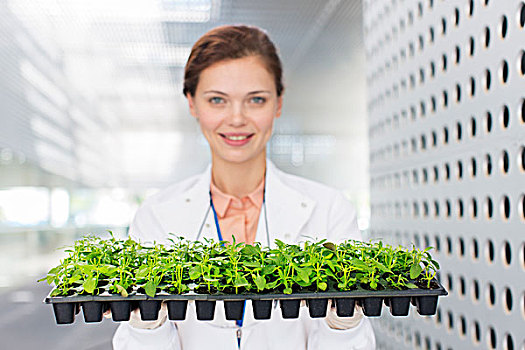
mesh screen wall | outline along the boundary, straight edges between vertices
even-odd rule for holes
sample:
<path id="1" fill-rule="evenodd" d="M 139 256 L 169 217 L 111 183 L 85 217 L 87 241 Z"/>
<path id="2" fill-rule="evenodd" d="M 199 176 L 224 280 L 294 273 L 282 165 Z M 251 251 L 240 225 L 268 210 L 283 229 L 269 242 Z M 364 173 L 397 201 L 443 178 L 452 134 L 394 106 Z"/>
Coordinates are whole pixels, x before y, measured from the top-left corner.
<path id="1" fill-rule="evenodd" d="M 423 317 L 412 311 L 409 317 L 390 317 L 386 311 L 375 323 L 379 349 L 525 349 L 525 2 L 520 0 L 369 0 L 364 2 L 364 29 L 368 69 L 367 73 L 370 150 L 372 236 L 396 244 L 436 247 L 433 254 L 441 264 L 440 280 L 451 294 L 440 300 L 437 316 Z"/>

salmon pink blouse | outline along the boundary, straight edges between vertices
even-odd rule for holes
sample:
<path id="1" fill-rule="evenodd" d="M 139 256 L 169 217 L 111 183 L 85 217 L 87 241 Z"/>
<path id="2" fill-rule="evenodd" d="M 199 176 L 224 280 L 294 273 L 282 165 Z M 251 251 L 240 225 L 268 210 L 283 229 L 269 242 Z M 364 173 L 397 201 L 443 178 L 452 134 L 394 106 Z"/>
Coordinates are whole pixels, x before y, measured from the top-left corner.
<path id="1" fill-rule="evenodd" d="M 234 236 L 237 243 L 242 242 L 253 244 L 255 240 L 260 213 L 263 202 L 265 181 L 263 180 L 253 192 L 242 198 L 238 198 L 224 193 L 217 188 L 212 181 L 210 188 L 214 207 L 217 213 L 220 228 L 223 239 L 232 243 Z"/>

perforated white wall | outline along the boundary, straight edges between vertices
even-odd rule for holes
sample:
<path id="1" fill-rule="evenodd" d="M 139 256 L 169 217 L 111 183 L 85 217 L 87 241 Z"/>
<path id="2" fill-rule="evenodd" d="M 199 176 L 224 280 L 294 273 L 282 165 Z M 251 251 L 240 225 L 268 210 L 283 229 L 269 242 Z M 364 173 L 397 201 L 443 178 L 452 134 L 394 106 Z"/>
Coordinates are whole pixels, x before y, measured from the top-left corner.
<path id="1" fill-rule="evenodd" d="M 436 317 L 425 318 L 413 313 L 407 318 L 393 318 L 386 314 L 375 323 L 379 349 L 525 349 L 525 2 L 521 0 L 364 0 L 364 26 L 367 63 L 372 218 L 371 235 L 393 243 L 435 247 L 434 254 L 442 264 L 440 279 L 451 294 L 441 299 Z"/>

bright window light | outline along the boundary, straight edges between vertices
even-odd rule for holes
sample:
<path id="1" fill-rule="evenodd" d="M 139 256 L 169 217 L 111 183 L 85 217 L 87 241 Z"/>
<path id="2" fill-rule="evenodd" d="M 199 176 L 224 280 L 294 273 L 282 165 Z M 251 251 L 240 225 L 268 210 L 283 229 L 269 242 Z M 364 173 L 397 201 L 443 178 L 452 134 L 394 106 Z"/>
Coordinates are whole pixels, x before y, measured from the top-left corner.
<path id="1" fill-rule="evenodd" d="M 14 188 L 0 190 L 0 224 L 8 226 L 19 226 L 40 225 L 47 224 L 49 219 L 49 192 L 47 188 L 33 187 L 16 187 Z"/>

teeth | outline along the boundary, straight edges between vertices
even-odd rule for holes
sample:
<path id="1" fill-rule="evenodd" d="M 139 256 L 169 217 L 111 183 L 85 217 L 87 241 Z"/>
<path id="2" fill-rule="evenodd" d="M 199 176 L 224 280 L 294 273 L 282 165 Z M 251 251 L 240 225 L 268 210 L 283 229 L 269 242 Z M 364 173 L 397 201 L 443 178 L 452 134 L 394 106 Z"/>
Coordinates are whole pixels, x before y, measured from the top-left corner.
<path id="1" fill-rule="evenodd" d="M 237 141 L 244 140 L 248 138 L 248 136 L 226 136 L 226 138 L 230 140 Z"/>

